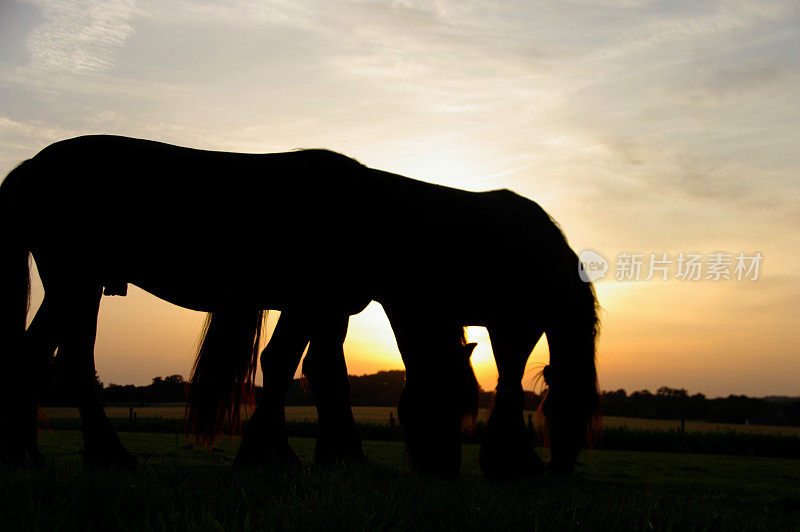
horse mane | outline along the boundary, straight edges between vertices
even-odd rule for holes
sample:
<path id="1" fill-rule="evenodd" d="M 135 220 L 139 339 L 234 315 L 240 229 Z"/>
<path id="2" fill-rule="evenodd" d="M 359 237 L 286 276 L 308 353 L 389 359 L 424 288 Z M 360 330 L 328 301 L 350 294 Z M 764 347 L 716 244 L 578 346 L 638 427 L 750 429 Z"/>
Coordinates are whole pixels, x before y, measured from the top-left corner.
<path id="1" fill-rule="evenodd" d="M 562 360 L 557 371 L 553 370 L 553 350 L 551 346 L 551 364 L 545 365 L 537 372 L 535 379 L 544 381 L 544 391 L 537 410 L 538 431 L 544 445 L 552 451 L 548 418 L 555 412 L 575 416 L 581 426 L 576 427 L 578 436 L 582 441 L 573 443 L 592 449 L 601 437 L 603 429 L 599 388 L 596 367 L 596 346 L 599 339 L 601 324 L 599 316 L 600 307 L 593 283 L 581 281 L 577 273 L 578 256 L 566 245 L 566 255 L 570 264 L 574 265 L 575 279 L 569 279 L 572 285 L 571 318 L 574 329 L 580 337 L 572 351 L 570 360 Z M 553 384 L 560 381 L 567 386 L 567 393 L 560 393 L 556 402 L 551 392 Z M 555 358 L 565 358 L 560 352 Z"/>
<path id="2" fill-rule="evenodd" d="M 266 311 L 259 309 L 226 309 L 208 314 L 199 342 L 198 351 L 187 390 L 186 425 L 186 434 L 192 434 L 204 445 L 212 445 L 224 429 L 226 422 L 230 423 L 231 433 L 237 433 L 241 427 L 241 406 L 254 403 L 254 382 L 261 338 L 266 315 Z"/>
<path id="3" fill-rule="evenodd" d="M 558 307 L 551 314 L 554 320 L 548 334 L 554 329 L 565 329 L 573 332 L 560 334 L 575 335 L 567 341 L 575 342 L 568 353 L 556 353 L 555 369 L 551 338 L 551 365 L 544 366 L 534 378 L 545 380 L 545 389 L 537 411 L 538 424 L 541 438 L 547 447 L 551 443 L 547 420 L 551 409 L 564 412 L 571 412 L 582 424 L 583 441 L 590 449 L 598 441 L 602 433 L 602 421 L 596 365 L 596 348 L 601 329 L 599 314 L 601 307 L 598 301 L 594 285 L 581 279 L 578 272 L 579 258 L 571 247 L 559 224 L 536 202 L 507 190 L 499 191 L 514 196 L 527 205 L 528 217 L 536 220 L 530 226 L 540 233 L 537 237 L 555 245 L 556 253 L 546 265 L 546 273 L 558 286 L 562 287 L 563 300 L 557 302 Z M 550 392 L 552 383 L 561 380 L 569 391 L 554 402 Z"/>
<path id="4" fill-rule="evenodd" d="M 601 308 L 597 299 L 595 288 L 592 283 L 584 283 L 589 289 L 591 300 L 591 311 L 587 317 L 591 327 L 592 343 L 592 361 L 590 378 L 592 382 L 592 388 L 588 395 L 589 409 L 589 417 L 587 421 L 587 444 L 590 449 L 602 438 L 603 426 L 600 395 L 596 367 L 596 348 L 600 333 L 601 324 L 598 312 Z"/>
<path id="5" fill-rule="evenodd" d="M 585 400 L 586 434 L 587 447 L 592 448 L 599 440 L 602 435 L 602 420 L 600 394 L 596 366 L 596 349 L 601 329 L 599 314 L 601 307 L 597 298 L 595 287 L 592 283 L 581 280 L 577 273 L 579 259 L 572 249 L 568 247 L 569 261 L 574 265 L 572 269 L 574 276 L 572 280 L 575 287 L 575 319 L 579 326 L 588 331 L 590 336 L 590 346 L 586 348 L 585 353 L 578 353 L 582 358 L 575 367 L 578 373 L 578 382 L 584 383 L 583 388 L 578 388 L 579 399 Z"/>

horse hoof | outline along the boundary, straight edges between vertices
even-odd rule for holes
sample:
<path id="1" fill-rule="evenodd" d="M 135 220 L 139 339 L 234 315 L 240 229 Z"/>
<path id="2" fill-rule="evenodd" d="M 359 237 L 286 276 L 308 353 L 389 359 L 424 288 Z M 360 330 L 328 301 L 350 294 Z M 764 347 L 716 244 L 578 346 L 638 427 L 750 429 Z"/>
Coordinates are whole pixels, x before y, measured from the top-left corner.
<path id="1" fill-rule="evenodd" d="M 555 463 L 551 461 L 547 465 L 546 469 L 547 473 L 554 476 L 558 476 L 565 477 L 573 475 L 574 471 L 574 464 L 563 464 Z"/>
<path id="2" fill-rule="evenodd" d="M 361 449 L 357 451 L 341 453 L 316 453 L 315 460 L 315 464 L 321 466 L 331 466 L 344 465 L 348 466 L 353 465 L 365 465 L 370 463 L 369 459 L 366 456 Z"/>
<path id="3" fill-rule="evenodd" d="M 460 474 L 460 448 L 436 448 L 430 449 L 426 447 L 421 447 L 417 445 L 412 446 L 407 444 L 407 456 L 410 467 L 413 472 L 423 477 L 432 478 L 442 480 L 454 480 L 458 478 Z"/>
<path id="4" fill-rule="evenodd" d="M 40 468 L 44 466 L 45 460 L 43 455 L 38 448 L 29 449 L 29 453 L 32 463 L 35 468 Z"/>
<path id="5" fill-rule="evenodd" d="M 498 481 L 509 481 L 518 479 L 520 475 L 519 469 L 515 466 L 511 466 L 508 464 L 489 463 L 485 460 L 480 460 L 479 463 L 480 468 L 483 473 L 489 480 Z"/>
<path id="6" fill-rule="evenodd" d="M 24 469 L 26 466 L 25 454 L 22 452 L 0 452 L 0 465 L 7 467 L 11 469 Z"/>
<path id="7" fill-rule="evenodd" d="M 364 453 L 359 439 L 357 444 L 349 444 L 343 445 L 327 444 L 318 440 L 315 449 L 315 463 L 322 466 L 335 465 L 360 465 L 369 464 L 369 460 Z"/>
<path id="8" fill-rule="evenodd" d="M 522 458 L 519 470 L 520 475 L 529 477 L 542 476 L 545 472 L 545 464 L 537 454 L 531 449 L 528 454 L 527 452 Z"/>
<path id="9" fill-rule="evenodd" d="M 485 447 L 480 450 L 479 459 L 480 468 L 488 479 L 505 481 L 523 477 L 535 477 L 543 475 L 545 471 L 545 464 L 533 449 L 504 449 Z"/>
<path id="10" fill-rule="evenodd" d="M 423 467 L 418 466 L 413 468 L 413 472 L 423 478 L 445 481 L 453 481 L 458 479 L 460 475 L 460 470 L 435 468 Z"/>
<path id="11" fill-rule="evenodd" d="M 109 470 L 134 471 L 138 468 L 138 460 L 130 453 L 123 449 L 119 451 L 110 453 L 84 453 L 83 465 L 88 468 Z"/>
<path id="12" fill-rule="evenodd" d="M 243 470 L 265 468 L 273 470 L 282 470 L 291 471 L 301 469 L 301 461 L 294 451 L 289 447 L 280 451 L 272 450 L 272 451 L 262 448 L 259 452 L 253 451 L 249 451 L 242 452 L 241 447 L 234 460 L 233 467 L 237 470 Z"/>
<path id="13" fill-rule="evenodd" d="M 15 469 L 26 469 L 31 467 L 41 467 L 44 463 L 44 457 L 35 444 L 28 445 L 5 444 L 7 445 L 0 445 L 0 466 L 3 466 Z M 29 456 L 30 461 L 26 460 Z"/>

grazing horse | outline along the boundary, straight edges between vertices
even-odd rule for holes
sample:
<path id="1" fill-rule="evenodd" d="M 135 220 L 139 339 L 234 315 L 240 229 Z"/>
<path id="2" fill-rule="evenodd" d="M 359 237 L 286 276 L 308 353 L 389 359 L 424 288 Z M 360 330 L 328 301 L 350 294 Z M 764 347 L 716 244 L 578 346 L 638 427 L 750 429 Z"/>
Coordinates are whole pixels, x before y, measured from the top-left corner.
<path id="1" fill-rule="evenodd" d="M 598 322 L 593 287 L 578 277 L 578 260 L 557 226 L 537 204 L 506 190 L 477 193 L 434 185 L 367 167 L 343 155 L 319 149 L 269 154 L 243 154 L 205 151 L 116 136 L 86 136 L 55 143 L 12 170 L 0 187 L 0 288 L 0 351 L 6 370 L 0 398 L 9 432 L 0 445 L 0 457 L 19 463 L 27 453 L 37 461 L 35 376 L 37 364 L 58 349 L 81 414 L 85 462 L 102 466 L 135 465 L 109 424 L 94 388 L 94 345 L 101 292 L 121 293 L 128 282 L 178 306 L 210 313 L 190 384 L 188 418 L 190 429 L 208 441 L 218 434 L 226 418 L 238 422 L 239 408 L 251 395 L 265 308 L 283 312 L 275 334 L 261 356 L 265 393 L 246 428 L 237 461 L 243 465 L 293 460 L 282 426 L 284 393 L 306 343 L 310 349 L 304 366 L 318 403 L 321 433 L 316 454 L 359 458 L 360 442 L 354 429 L 342 348 L 349 318 L 375 299 L 387 313 L 407 370 L 407 384 L 398 407 L 412 463 L 418 470 L 452 477 L 459 470 L 461 421 L 475 412 L 476 385 L 463 335 L 464 325 L 483 325 L 489 330 L 499 374 L 497 393 L 480 457 L 482 470 L 494 477 L 541 472 L 543 466 L 524 430 L 522 378 L 526 361 L 541 335 L 546 333 L 551 351 L 547 396 L 542 407 L 549 436 L 553 472 L 571 473 L 579 448 L 596 427 L 598 397 L 594 350 Z M 46 292 L 43 302 L 29 328 L 25 327 L 29 296 L 29 253 L 34 256 Z M 484 251 L 465 262 L 462 238 L 481 242 Z"/>

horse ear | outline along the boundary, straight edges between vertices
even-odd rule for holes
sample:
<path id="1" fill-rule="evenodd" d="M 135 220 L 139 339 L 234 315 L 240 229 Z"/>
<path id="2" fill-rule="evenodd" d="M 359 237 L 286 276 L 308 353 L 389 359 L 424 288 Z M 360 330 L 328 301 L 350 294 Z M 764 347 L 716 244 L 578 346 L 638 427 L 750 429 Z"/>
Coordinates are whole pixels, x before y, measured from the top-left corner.
<path id="1" fill-rule="evenodd" d="M 470 358 L 474 350 L 477 346 L 479 344 L 475 343 L 468 343 L 464 346 L 466 357 L 468 360 Z"/>

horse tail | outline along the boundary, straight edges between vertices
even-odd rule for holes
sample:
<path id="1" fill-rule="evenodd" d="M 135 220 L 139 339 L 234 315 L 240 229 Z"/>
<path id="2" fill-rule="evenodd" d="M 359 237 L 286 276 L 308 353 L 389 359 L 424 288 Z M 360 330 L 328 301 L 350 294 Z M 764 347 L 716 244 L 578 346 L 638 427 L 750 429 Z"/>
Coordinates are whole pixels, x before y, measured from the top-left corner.
<path id="1" fill-rule="evenodd" d="M 241 406 L 254 403 L 254 384 L 260 343 L 266 312 L 260 309 L 240 310 L 227 309 L 208 314 L 201 337 L 187 392 L 187 434 L 194 434 L 203 445 L 212 445 L 223 430 L 226 420 L 230 423 L 232 432 L 237 433 L 241 427 Z"/>
<path id="2" fill-rule="evenodd" d="M 3 235 L 0 241 L 0 319 L 0 361 L 9 377 L 0 389 L 0 409 L 5 410 L 3 417 L 4 422 L 12 424 L 13 431 L 18 429 L 18 425 L 26 421 L 21 416 L 27 414 L 27 410 L 17 407 L 27 390 L 19 388 L 19 383 L 26 382 L 24 371 L 27 367 L 23 351 L 30 292 L 29 248 L 21 234 L 21 228 L 24 224 L 19 206 L 25 203 L 21 197 L 21 180 L 29 170 L 29 161 L 25 161 L 10 172 L 0 186 L 0 231 Z"/>
<path id="3" fill-rule="evenodd" d="M 579 448 L 593 445 L 601 433 L 602 423 L 596 364 L 596 345 L 600 331 L 599 306 L 593 284 L 579 279 L 579 259 L 561 234 L 563 246 L 559 263 L 559 292 L 554 294 L 556 301 L 551 323 L 546 330 L 550 352 L 550 363 L 542 372 L 547 388 L 544 399 L 540 404 L 540 414 L 543 418 L 552 459 L 551 467 L 554 472 L 568 474 L 572 472 Z"/>
<path id="4" fill-rule="evenodd" d="M 14 356 L 22 348 L 29 304 L 30 288 L 29 250 L 18 230 L 14 231 L 15 225 L 18 229 L 23 223 L 19 211 L 19 205 L 24 202 L 19 198 L 21 185 L 20 180 L 29 169 L 29 161 L 25 161 L 10 172 L 0 186 L 0 232 L 4 233 L 0 249 L 0 291 L 3 295 L 0 305 L 0 346 L 6 358 Z"/>

